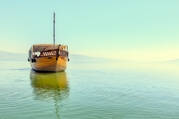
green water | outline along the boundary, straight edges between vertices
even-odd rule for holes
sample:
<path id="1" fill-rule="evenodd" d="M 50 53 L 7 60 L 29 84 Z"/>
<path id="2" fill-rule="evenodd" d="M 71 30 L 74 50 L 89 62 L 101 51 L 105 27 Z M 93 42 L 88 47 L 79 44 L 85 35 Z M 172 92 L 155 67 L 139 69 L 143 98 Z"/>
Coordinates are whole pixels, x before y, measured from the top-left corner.
<path id="1" fill-rule="evenodd" d="M 169 64 L 165 65 L 153 64 L 132 64 L 128 63 L 94 62 L 89 63 L 87 62 L 79 63 L 81 62 L 70 62 L 66 72 L 52 73 L 38 73 L 31 71 L 28 63 L 24 61 L 0 61 L 0 119 L 179 119 L 179 72 L 178 64 Z"/>

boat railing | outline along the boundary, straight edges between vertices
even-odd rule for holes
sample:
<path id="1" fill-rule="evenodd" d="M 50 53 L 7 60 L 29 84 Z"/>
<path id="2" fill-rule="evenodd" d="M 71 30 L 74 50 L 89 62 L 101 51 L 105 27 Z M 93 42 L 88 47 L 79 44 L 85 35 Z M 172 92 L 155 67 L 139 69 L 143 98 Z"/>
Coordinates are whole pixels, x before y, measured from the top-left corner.
<path id="1" fill-rule="evenodd" d="M 64 50 L 56 49 L 52 49 L 54 50 L 49 50 L 38 52 L 33 52 L 33 57 L 44 57 L 55 56 L 68 57 L 68 51 Z"/>

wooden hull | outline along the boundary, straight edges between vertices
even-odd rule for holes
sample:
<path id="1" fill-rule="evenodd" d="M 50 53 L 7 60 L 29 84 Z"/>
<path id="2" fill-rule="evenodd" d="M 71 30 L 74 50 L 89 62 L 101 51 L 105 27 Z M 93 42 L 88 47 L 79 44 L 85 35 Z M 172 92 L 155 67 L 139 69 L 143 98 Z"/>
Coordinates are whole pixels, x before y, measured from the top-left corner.
<path id="1" fill-rule="evenodd" d="M 33 70 L 37 71 L 48 72 L 55 72 L 64 71 L 66 68 L 67 63 L 66 62 L 68 61 L 67 57 L 61 57 L 60 55 L 56 61 L 56 56 L 51 56 L 49 57 L 41 57 L 35 58 L 36 61 L 35 62 L 31 62 L 31 66 Z"/>

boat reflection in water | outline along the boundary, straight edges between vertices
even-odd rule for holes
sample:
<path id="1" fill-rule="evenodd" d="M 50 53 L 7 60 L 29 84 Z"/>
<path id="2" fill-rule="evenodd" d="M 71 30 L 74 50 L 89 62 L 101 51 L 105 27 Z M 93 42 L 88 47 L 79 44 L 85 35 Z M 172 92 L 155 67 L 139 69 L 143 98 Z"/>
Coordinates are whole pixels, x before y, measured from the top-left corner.
<path id="1" fill-rule="evenodd" d="M 60 118 L 59 112 L 60 104 L 63 100 L 69 96 L 69 90 L 67 77 L 66 72 L 47 73 L 36 72 L 32 70 L 30 74 L 31 84 L 33 88 L 33 92 L 35 96 L 35 99 L 40 100 L 52 99 L 54 100 L 54 104 L 57 117 L 58 118 Z"/>

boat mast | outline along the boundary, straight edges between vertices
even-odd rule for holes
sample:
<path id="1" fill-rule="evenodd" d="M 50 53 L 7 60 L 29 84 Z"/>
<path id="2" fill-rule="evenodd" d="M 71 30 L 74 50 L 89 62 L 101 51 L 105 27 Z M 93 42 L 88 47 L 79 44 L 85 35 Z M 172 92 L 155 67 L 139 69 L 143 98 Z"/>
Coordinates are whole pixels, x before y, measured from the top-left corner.
<path id="1" fill-rule="evenodd" d="M 53 43 L 55 46 L 55 11 L 53 14 Z"/>

